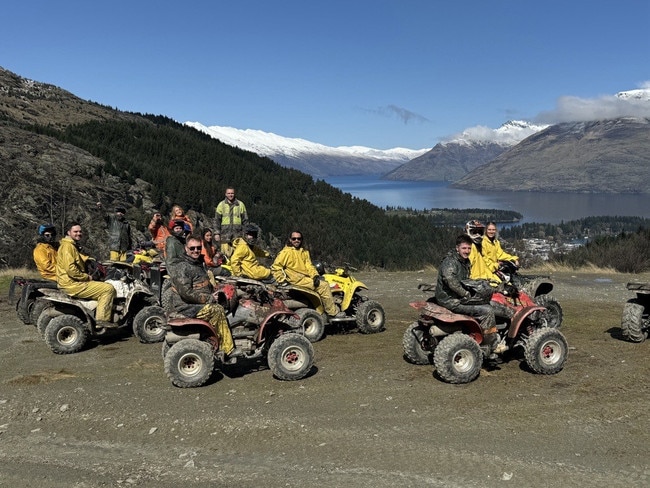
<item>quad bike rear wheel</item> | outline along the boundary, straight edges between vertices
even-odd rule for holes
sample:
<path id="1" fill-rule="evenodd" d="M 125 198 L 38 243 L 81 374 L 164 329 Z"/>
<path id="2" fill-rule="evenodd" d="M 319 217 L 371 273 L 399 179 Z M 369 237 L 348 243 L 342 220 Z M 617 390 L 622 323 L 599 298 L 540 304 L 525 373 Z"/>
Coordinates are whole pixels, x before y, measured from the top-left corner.
<path id="1" fill-rule="evenodd" d="M 295 313 L 299 316 L 299 322 L 304 328 L 304 335 L 310 342 L 314 343 L 322 339 L 325 332 L 325 322 L 322 316 L 314 310 L 306 308 L 296 309 Z"/>
<path id="2" fill-rule="evenodd" d="M 30 298 L 24 301 L 22 297 L 20 297 L 16 305 L 16 310 L 18 318 L 26 325 L 31 325 L 31 310 L 35 303 L 35 298 Z"/>
<path id="3" fill-rule="evenodd" d="M 167 322 L 163 308 L 156 306 L 148 306 L 139 311 L 134 318 L 133 323 L 133 329 L 134 335 L 138 338 L 141 343 L 149 344 L 163 341 L 166 333 L 164 326 Z"/>
<path id="4" fill-rule="evenodd" d="M 47 327 L 50 322 L 54 317 L 64 314 L 53 307 L 48 307 L 43 310 L 38 319 L 36 323 L 36 327 L 40 334 L 44 339 L 45 335 L 45 331 Z"/>
<path id="5" fill-rule="evenodd" d="M 356 313 L 356 322 L 360 332 L 364 334 L 378 333 L 384 330 L 385 314 L 383 307 L 378 302 L 371 300 L 363 301 L 357 308 Z"/>
<path id="6" fill-rule="evenodd" d="M 269 348 L 267 359 L 270 370 L 277 379 L 288 381 L 303 379 L 310 371 L 313 365 L 314 353 L 312 344 L 307 338 L 300 334 L 296 333 L 284 333 L 274 340 Z"/>
<path id="7" fill-rule="evenodd" d="M 65 314 L 53 318 L 46 327 L 44 337 L 47 344 L 55 354 L 69 354 L 79 352 L 85 345 L 88 338 L 88 330 L 82 320 L 73 315 Z"/>
<path id="8" fill-rule="evenodd" d="M 530 336 L 524 347 L 524 355 L 526 363 L 531 370 L 535 373 L 548 375 L 557 373 L 562 370 L 568 355 L 568 345 L 566 340 L 563 335 L 559 330 L 547 327 L 543 327 L 534 331 Z"/>
<path id="9" fill-rule="evenodd" d="M 434 364 L 439 377 L 449 383 L 455 384 L 468 383 L 476 379 L 479 375 L 483 360 L 483 354 L 478 343 L 468 335 L 459 332 L 444 337 L 435 348 L 433 355 Z"/>
<path id="10" fill-rule="evenodd" d="M 563 319 L 563 311 L 558 301 L 553 297 L 547 294 L 543 294 L 535 297 L 534 299 L 535 303 L 539 306 L 545 307 L 546 309 L 545 315 L 547 320 L 547 326 L 551 328 L 558 328 L 561 326 Z"/>
<path id="11" fill-rule="evenodd" d="M 404 351 L 404 356 L 410 363 L 420 365 L 426 365 L 433 364 L 433 350 L 435 346 L 435 339 L 429 336 L 428 332 L 416 322 L 408 326 L 403 336 L 402 342 Z"/>
<path id="12" fill-rule="evenodd" d="M 47 308 L 51 306 L 51 302 L 47 300 L 41 299 L 37 299 L 29 308 L 29 322 L 26 323 L 36 326 L 38 319 L 43 311 Z"/>
<path id="13" fill-rule="evenodd" d="M 629 299 L 624 306 L 621 324 L 621 330 L 623 338 L 631 342 L 640 343 L 644 342 L 648 336 L 648 330 L 644 328 L 644 323 L 643 316 L 645 311 L 645 307 L 639 303 L 637 299 Z"/>
<path id="14" fill-rule="evenodd" d="M 213 373 L 215 361 L 212 347 L 206 342 L 196 339 L 183 339 L 173 345 L 167 352 L 164 359 L 164 370 L 173 385 L 182 388 L 189 388 L 201 386 L 207 382 Z"/>

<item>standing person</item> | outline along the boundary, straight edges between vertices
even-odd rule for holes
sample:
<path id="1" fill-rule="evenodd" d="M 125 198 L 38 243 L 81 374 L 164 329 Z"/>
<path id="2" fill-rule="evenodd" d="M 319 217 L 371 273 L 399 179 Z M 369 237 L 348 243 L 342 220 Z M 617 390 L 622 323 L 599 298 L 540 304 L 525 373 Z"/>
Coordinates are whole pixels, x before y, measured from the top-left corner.
<path id="1" fill-rule="evenodd" d="M 127 251 L 132 249 L 131 229 L 129 222 L 125 219 L 126 209 L 122 206 L 116 206 L 114 214 L 106 214 L 105 219 L 108 225 L 109 238 L 108 245 L 110 253 L 109 259 L 112 261 L 127 261 Z M 102 209 L 102 203 L 97 201 L 97 208 Z"/>
<path id="2" fill-rule="evenodd" d="M 487 223 L 485 234 L 482 238 L 482 242 L 481 253 L 489 270 L 493 273 L 497 271 L 500 261 L 509 261 L 514 262 L 515 265 L 519 266 L 519 258 L 504 251 L 497 237 L 497 227 L 495 222 L 492 221 Z"/>
<path id="3" fill-rule="evenodd" d="M 233 275 L 268 282 L 274 282 L 274 278 L 271 275 L 271 270 L 261 265 L 256 257 L 270 257 L 270 254 L 255 244 L 258 236 L 258 230 L 255 226 L 248 225 L 244 232 L 244 237 L 238 237 L 233 241 L 234 250 L 230 260 Z"/>
<path id="4" fill-rule="evenodd" d="M 193 232 L 193 225 L 191 221 L 187 215 L 185 215 L 184 209 L 178 205 L 174 205 L 172 208 L 171 214 L 168 226 L 170 229 L 175 221 L 181 220 L 184 222 L 185 230 L 188 234 Z"/>
<path id="5" fill-rule="evenodd" d="M 153 215 L 152 219 L 148 225 L 148 229 L 152 237 L 152 241 L 159 252 L 164 256 L 165 248 L 165 243 L 167 239 L 171 234 L 169 229 L 164 225 L 161 213 L 156 211 Z"/>
<path id="6" fill-rule="evenodd" d="M 57 255 L 56 270 L 56 276 L 58 287 L 71 297 L 92 299 L 98 301 L 95 317 L 98 326 L 109 328 L 118 326 L 112 322 L 112 308 L 116 293 L 114 287 L 109 283 L 98 281 L 93 281 L 92 277 L 86 271 L 86 262 L 89 258 L 81 253 L 79 247 L 83 234 L 81 226 L 78 222 L 71 222 L 66 227 L 66 236 L 61 240 Z"/>
<path id="7" fill-rule="evenodd" d="M 165 262 L 169 270 L 184 254 L 184 250 L 186 238 L 185 224 L 183 220 L 175 220 L 170 225 L 171 235 L 165 240 Z"/>
<path id="8" fill-rule="evenodd" d="M 189 236 L 184 247 L 184 252 L 174 267 L 169 269 L 172 285 L 171 307 L 177 312 L 187 317 L 195 317 L 209 322 L 214 328 L 220 340 L 220 349 L 230 358 L 242 355 L 242 350 L 234 347 L 232 336 L 225 314 L 224 308 L 216 302 L 213 296 L 213 288 L 203 264 L 201 253 L 202 247 L 200 238 L 195 236 Z"/>
<path id="9" fill-rule="evenodd" d="M 47 280 L 56 281 L 56 262 L 57 252 L 59 245 L 56 241 L 56 229 L 54 225 L 50 223 L 39 225 L 37 243 L 33 251 L 33 258 L 36 265 L 37 269 L 42 277 Z"/>
<path id="10" fill-rule="evenodd" d="M 235 188 L 229 187 L 225 193 L 225 199 L 219 203 L 215 209 L 215 240 L 221 242 L 221 250 L 229 259 L 234 251 L 234 247 L 233 243 L 234 239 L 243 235 L 243 231 L 249 222 L 246 207 L 243 203 L 235 197 Z"/>
<path id="11" fill-rule="evenodd" d="M 443 260 L 439 268 L 435 294 L 437 303 L 453 312 L 476 317 L 483 332 L 483 339 L 488 348 L 487 357 L 494 352 L 499 340 L 497 331 L 494 311 L 490 304 L 469 304 L 472 294 L 462 285 L 462 281 L 470 278 L 470 255 L 473 243 L 468 235 L 464 234 L 457 237 L 455 250 L 451 251 Z"/>
<path id="12" fill-rule="evenodd" d="M 298 231 L 292 231 L 285 246 L 277 256 L 271 268 L 271 270 L 277 282 L 282 283 L 289 283 L 316 291 L 320 297 L 326 314 L 332 317 L 341 316 L 345 317 L 345 313 L 341 312 L 335 303 L 329 284 L 319 274 L 312 262 L 309 251 L 303 247 L 303 234 Z"/>

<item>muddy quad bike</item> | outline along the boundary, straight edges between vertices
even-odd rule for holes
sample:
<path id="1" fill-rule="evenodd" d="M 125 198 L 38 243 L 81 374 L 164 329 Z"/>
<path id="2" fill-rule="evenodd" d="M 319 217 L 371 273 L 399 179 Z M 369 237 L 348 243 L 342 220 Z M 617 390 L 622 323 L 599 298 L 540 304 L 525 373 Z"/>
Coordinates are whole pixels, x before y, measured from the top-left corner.
<path id="1" fill-rule="evenodd" d="M 167 331 L 163 345 L 164 371 L 174 386 L 184 388 L 197 387 L 206 383 L 213 373 L 216 364 L 233 364 L 240 361 L 251 362 L 266 358 L 269 367 L 275 377 L 282 380 L 298 380 L 303 378 L 312 370 L 314 354 L 312 345 L 304 336 L 304 329 L 291 319 L 294 314 L 270 288 L 255 280 L 238 278 L 226 283 L 221 283 L 214 295 L 226 311 L 235 346 L 244 352 L 241 357 L 226 359 L 220 349 L 220 340 L 211 324 L 203 320 L 180 316 L 172 312 L 168 314 Z"/>
<path id="2" fill-rule="evenodd" d="M 73 298 L 59 290 L 42 290 L 44 296 L 39 298 L 38 302 L 44 302 L 45 306 L 37 321 L 37 327 L 52 351 L 57 354 L 69 354 L 78 352 L 84 347 L 90 338 L 98 338 L 106 334 L 108 329 L 97 324 L 94 316 L 98 301 L 86 299 Z M 150 289 L 142 281 L 126 276 L 118 280 L 106 280 L 106 282 L 112 284 L 117 291 L 113 306 L 113 322 L 118 330 L 131 326 L 134 334 L 142 343 L 162 342 L 165 332 L 164 326 L 166 318 L 163 309 L 157 305 Z"/>
<path id="3" fill-rule="evenodd" d="M 468 383 L 477 378 L 487 351 L 483 344 L 483 332 L 475 317 L 454 313 L 436 303 L 433 297 L 423 302 L 414 302 L 409 305 L 421 311 L 419 320 L 407 327 L 403 337 L 404 356 L 411 363 L 424 365 L 434 363 L 439 378 L 450 383 Z M 495 352 L 502 354 L 508 351 L 522 350 L 525 361 L 531 371 L 540 374 L 555 374 L 562 370 L 568 355 L 567 341 L 557 328 L 548 327 L 548 316 L 545 309 L 537 304 L 524 292 L 507 283 L 494 292 L 490 291 L 486 301 L 495 302 L 508 308 L 512 317 L 496 316 L 499 339 Z M 425 291 L 432 291 L 435 285 L 419 285 Z M 467 280 L 466 286 L 472 293 L 473 280 Z"/>
<path id="4" fill-rule="evenodd" d="M 506 283 L 512 283 L 520 290 L 533 299 L 534 303 L 546 309 L 547 319 L 547 326 L 554 328 L 559 328 L 563 320 L 563 311 L 559 302 L 550 294 L 553 289 L 553 284 L 549 276 L 543 275 L 522 275 L 518 273 L 519 267 L 510 261 L 501 261 L 496 274 Z"/>
<path id="5" fill-rule="evenodd" d="M 631 282 L 627 284 L 627 289 L 636 293 L 636 297 L 628 300 L 624 306 L 621 324 L 621 331 L 624 339 L 632 342 L 639 343 L 643 342 L 647 339 L 650 329 L 650 283 L 641 283 Z"/>
<path id="6" fill-rule="evenodd" d="M 352 276 L 349 271 L 355 269 L 347 265 L 343 267 L 336 267 L 333 273 L 326 273 L 323 264 L 315 263 L 317 269 L 321 275 L 329 284 L 335 302 L 341 311 L 345 312 L 345 317 L 331 317 L 326 314 L 320 297 L 315 290 L 293 285 L 283 285 L 279 288 L 284 293 L 286 306 L 294 310 L 305 330 L 305 335 L 312 343 L 320 340 L 324 336 L 326 324 L 343 326 L 356 325 L 360 333 L 367 334 L 377 333 L 385 330 L 385 313 L 381 304 L 368 298 L 365 293 L 368 289 L 366 285 Z"/>
<path id="7" fill-rule="evenodd" d="M 44 305 L 39 303 L 38 307 L 35 307 L 38 298 L 44 296 L 40 290 L 44 288 L 56 289 L 57 285 L 55 281 L 40 279 L 36 279 L 14 276 L 9 289 L 9 301 L 13 302 L 18 290 L 20 294 L 15 304 L 17 316 L 24 323 L 28 325 L 35 325 L 38 318 L 43 309 Z"/>

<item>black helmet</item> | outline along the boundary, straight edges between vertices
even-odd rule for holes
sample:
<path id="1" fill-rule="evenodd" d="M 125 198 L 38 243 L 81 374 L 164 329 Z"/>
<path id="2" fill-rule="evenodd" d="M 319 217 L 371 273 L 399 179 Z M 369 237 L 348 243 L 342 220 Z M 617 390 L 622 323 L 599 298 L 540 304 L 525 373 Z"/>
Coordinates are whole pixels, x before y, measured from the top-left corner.
<path id="1" fill-rule="evenodd" d="M 318 261 L 313 261 L 312 263 L 319 274 L 320 275 L 324 275 L 325 273 L 325 268 L 322 262 Z"/>
<path id="2" fill-rule="evenodd" d="M 250 235 L 256 238 L 258 237 L 259 229 L 257 226 L 251 225 L 247 225 L 244 230 L 244 235 Z"/>
<path id="3" fill-rule="evenodd" d="M 56 234 L 56 228 L 54 224 L 48 223 L 44 223 L 39 226 L 38 231 L 39 236 L 44 236 L 42 235 L 46 232 L 50 232 L 54 234 Z"/>

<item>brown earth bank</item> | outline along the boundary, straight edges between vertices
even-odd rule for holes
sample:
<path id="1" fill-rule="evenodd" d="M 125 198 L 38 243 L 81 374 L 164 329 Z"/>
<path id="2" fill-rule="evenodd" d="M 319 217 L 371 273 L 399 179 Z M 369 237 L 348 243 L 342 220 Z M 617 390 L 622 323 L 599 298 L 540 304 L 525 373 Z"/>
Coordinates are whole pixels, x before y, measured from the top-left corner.
<path id="1" fill-rule="evenodd" d="M 434 281 L 434 273 L 365 273 L 356 276 L 370 287 L 369 295 L 383 304 L 387 315 L 387 329 L 380 334 L 332 333 L 314 345 L 316 356 L 313 374 L 297 382 L 276 381 L 264 363 L 255 368 L 231 368 L 217 373 L 208 385 L 195 389 L 174 388 L 164 374 L 159 344 L 145 345 L 128 335 L 95 343 L 80 353 L 63 356 L 52 354 L 34 327 L 21 324 L 5 295 L 0 304 L 0 487 L 137 487 L 218 486 L 490 487 L 497 486 L 627 487 L 650 485 L 650 462 L 647 456 L 650 437 L 647 420 L 650 343 L 625 343 L 619 336 L 623 303 L 634 295 L 625 288 L 627 281 L 650 281 L 650 275 L 554 273 L 555 295 L 564 309 L 563 331 L 571 348 L 565 369 L 553 377 L 532 374 L 516 359 L 482 370 L 478 380 L 466 385 L 450 385 L 435 379 L 432 366 L 415 366 L 404 361 L 401 341 L 404 330 L 418 315 L 407 303 L 425 297 L 417 289 L 417 283 Z"/>

